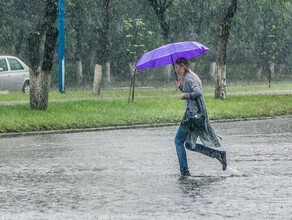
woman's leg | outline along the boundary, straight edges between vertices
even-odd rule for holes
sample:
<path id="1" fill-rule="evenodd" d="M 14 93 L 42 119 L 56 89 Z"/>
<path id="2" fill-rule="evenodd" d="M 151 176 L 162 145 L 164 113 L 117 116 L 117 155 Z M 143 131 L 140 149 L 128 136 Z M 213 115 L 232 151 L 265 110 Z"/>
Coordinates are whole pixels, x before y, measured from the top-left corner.
<path id="1" fill-rule="evenodd" d="M 190 144 L 186 142 L 185 145 L 188 150 L 195 151 L 210 157 L 218 159 L 222 165 L 222 168 L 225 172 L 227 165 L 226 157 L 226 153 L 225 151 L 221 151 L 211 148 L 208 147 L 204 145 L 200 144 L 196 144 L 195 146 L 191 146 Z"/>
<path id="2" fill-rule="evenodd" d="M 185 149 L 184 145 L 185 139 L 186 141 L 187 134 L 186 132 L 181 125 L 180 125 L 175 138 L 175 142 L 176 150 L 180 167 L 181 176 L 182 175 L 190 175 L 189 172 L 187 162 L 187 158 Z"/>

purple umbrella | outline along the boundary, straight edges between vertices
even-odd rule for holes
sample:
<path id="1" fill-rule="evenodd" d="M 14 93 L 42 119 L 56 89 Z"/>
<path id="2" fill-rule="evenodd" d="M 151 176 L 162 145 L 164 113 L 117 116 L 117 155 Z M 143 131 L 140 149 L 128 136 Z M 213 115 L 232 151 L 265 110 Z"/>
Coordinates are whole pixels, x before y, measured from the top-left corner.
<path id="1" fill-rule="evenodd" d="M 188 42 L 181 42 L 169 44 L 163 46 L 146 53 L 142 56 L 136 66 L 137 69 L 140 69 L 153 68 L 161 66 L 170 64 L 174 64 L 175 61 L 181 57 L 183 57 L 187 59 L 189 59 L 193 57 L 201 55 L 209 49 L 203 45 L 197 42 L 192 42 L 186 41 Z"/>

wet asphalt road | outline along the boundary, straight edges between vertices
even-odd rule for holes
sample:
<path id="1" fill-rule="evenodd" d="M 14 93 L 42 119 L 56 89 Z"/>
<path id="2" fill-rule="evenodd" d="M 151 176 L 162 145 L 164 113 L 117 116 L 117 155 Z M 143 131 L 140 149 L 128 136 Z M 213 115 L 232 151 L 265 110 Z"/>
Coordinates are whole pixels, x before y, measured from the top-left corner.
<path id="1" fill-rule="evenodd" d="M 118 130 L 68 134 L 52 134 L 35 136 L 0 138 L 0 219 L 292 219 L 292 117 L 252 121 L 220 123 L 213 123 L 213 127 L 218 134 L 223 136 L 222 149 L 227 151 L 228 159 L 228 169 L 224 173 L 219 162 L 194 152 L 187 151 L 189 166 L 192 177 L 180 177 L 179 169 L 173 140 L 178 126 L 157 128 Z"/>

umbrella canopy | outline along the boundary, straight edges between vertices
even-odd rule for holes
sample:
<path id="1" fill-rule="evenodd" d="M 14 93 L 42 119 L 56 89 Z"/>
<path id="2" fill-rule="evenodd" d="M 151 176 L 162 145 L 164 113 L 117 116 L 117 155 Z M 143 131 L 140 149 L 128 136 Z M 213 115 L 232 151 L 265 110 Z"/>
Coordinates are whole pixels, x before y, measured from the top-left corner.
<path id="1" fill-rule="evenodd" d="M 201 44 L 197 42 L 192 42 L 186 41 L 188 42 L 181 42 L 169 44 L 163 46 L 146 53 L 142 56 L 136 66 L 137 69 L 140 69 L 153 68 L 165 65 L 172 64 L 178 59 L 182 57 L 189 59 L 193 57 L 198 56 L 206 52 L 209 48 L 208 48 Z"/>

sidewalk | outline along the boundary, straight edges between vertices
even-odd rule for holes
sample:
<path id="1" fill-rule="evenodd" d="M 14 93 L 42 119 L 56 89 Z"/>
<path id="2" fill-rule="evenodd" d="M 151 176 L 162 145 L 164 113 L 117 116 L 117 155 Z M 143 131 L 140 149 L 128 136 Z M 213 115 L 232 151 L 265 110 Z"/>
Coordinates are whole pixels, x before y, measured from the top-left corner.
<path id="1" fill-rule="evenodd" d="M 273 91 L 265 91 L 245 92 L 235 92 L 227 93 L 227 97 L 229 95 L 233 96 L 250 95 L 292 95 L 292 90 L 275 90 Z M 98 101 L 105 100 L 119 100 L 122 98 L 118 97 L 111 97 L 109 98 L 94 98 L 74 99 L 63 99 L 53 100 L 49 100 L 49 102 L 69 102 L 73 101 L 92 100 Z M 27 104 L 30 102 L 28 101 L 0 101 L 0 105 L 7 105 L 5 106 L 12 105 L 23 104 Z M 135 99 L 155 98 L 161 98 L 161 96 L 136 96 Z M 205 93 L 204 96 L 214 96 L 214 93 Z M 167 97 L 177 97 L 177 95 L 171 95 Z"/>

